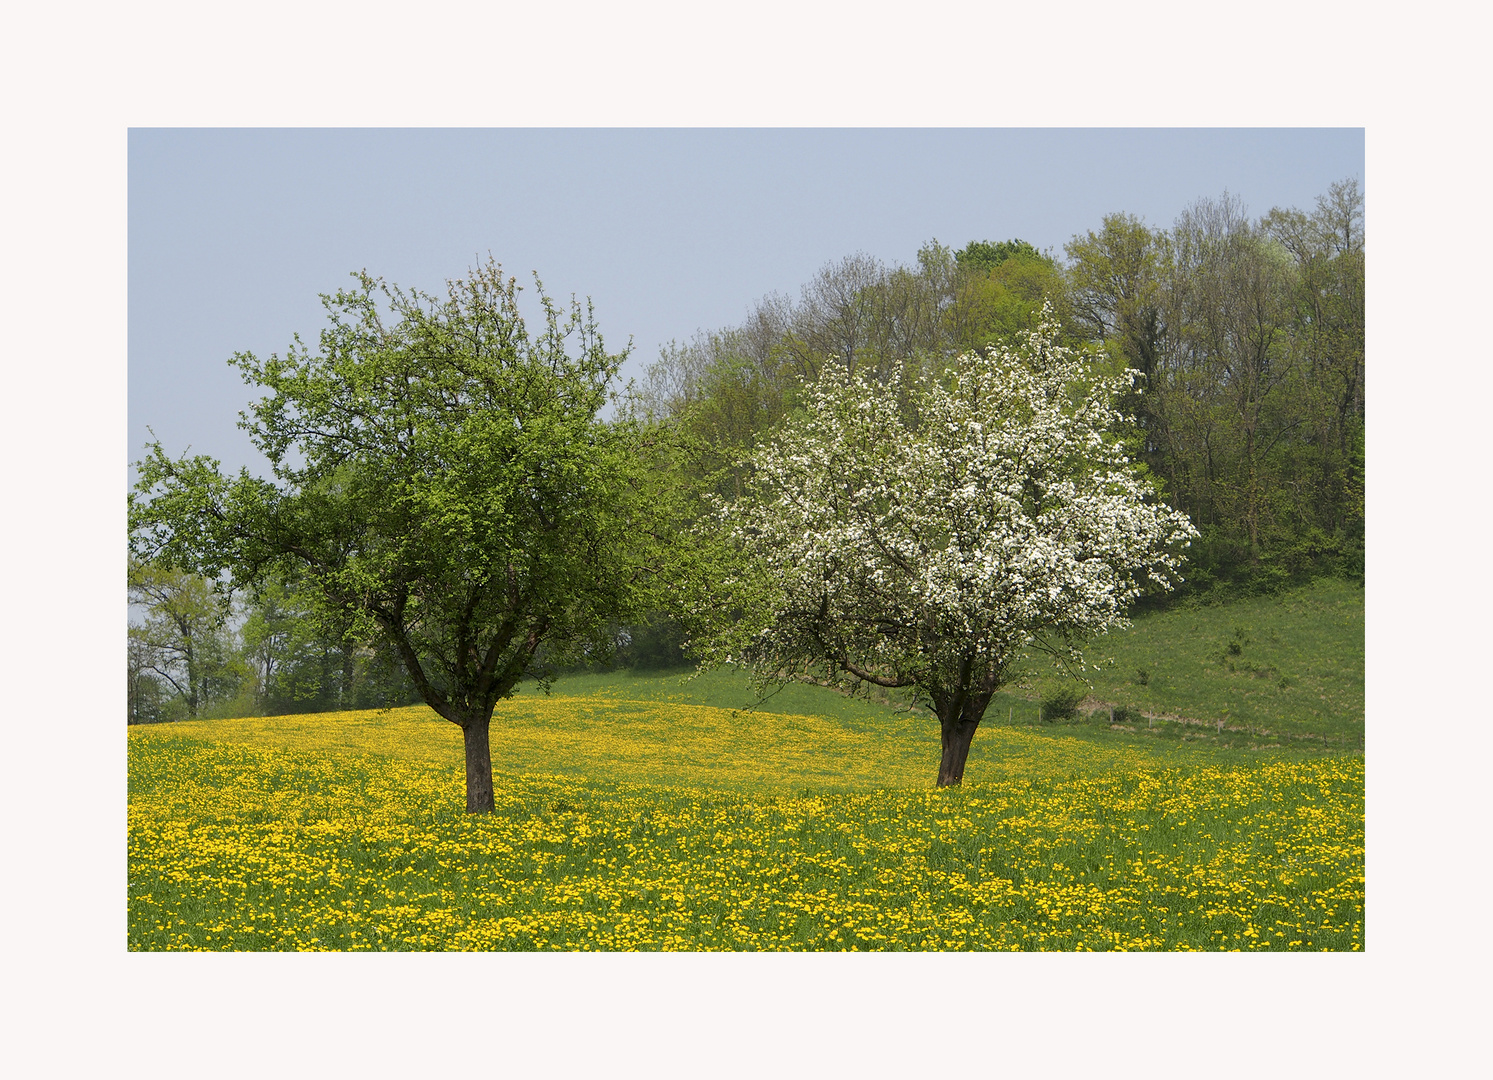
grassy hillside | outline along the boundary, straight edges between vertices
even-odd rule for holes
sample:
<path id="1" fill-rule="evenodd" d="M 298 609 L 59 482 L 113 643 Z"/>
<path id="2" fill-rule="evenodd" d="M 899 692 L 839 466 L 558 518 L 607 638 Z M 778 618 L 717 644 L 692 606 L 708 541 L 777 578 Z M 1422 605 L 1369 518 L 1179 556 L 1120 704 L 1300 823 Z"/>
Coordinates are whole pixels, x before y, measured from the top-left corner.
<path id="1" fill-rule="evenodd" d="M 1111 734 L 1156 741 L 1197 742 L 1217 747 L 1318 746 L 1335 750 L 1360 749 L 1364 719 L 1364 594 L 1361 586 L 1331 579 L 1276 595 L 1211 606 L 1184 606 L 1136 617 L 1132 627 L 1097 640 L 1088 647 L 1084 713 L 1099 710 L 1091 723 L 1063 729 L 1066 736 L 1107 741 L 1109 705 L 1128 707 L 1142 715 Z M 921 722 L 903 724 L 887 714 L 898 710 L 810 686 L 786 686 L 760 703 L 744 673 L 724 669 L 692 677 L 691 672 L 636 674 L 625 672 L 565 676 L 554 685 L 554 696 L 579 696 L 713 706 L 772 714 L 806 714 L 836 719 L 850 730 L 900 730 L 910 738 L 937 741 L 937 726 L 923 710 Z M 983 757 L 982 742 L 993 727 L 1035 725 L 1039 692 L 1067 679 L 1044 662 L 1018 667 L 1011 685 L 992 702 L 972 753 L 971 766 Z M 881 694 L 878 701 L 902 702 L 904 717 L 907 697 Z"/>
<path id="2" fill-rule="evenodd" d="M 1106 665 L 1088 674 L 1096 700 L 1138 706 L 1142 711 L 1214 722 L 1223 719 L 1227 728 L 1267 733 L 1282 738 L 1324 734 L 1335 745 L 1356 745 L 1364 730 L 1364 589 L 1354 583 L 1325 579 L 1305 588 L 1213 606 L 1185 606 L 1136 618 L 1133 627 L 1096 642 L 1089 657 Z"/>

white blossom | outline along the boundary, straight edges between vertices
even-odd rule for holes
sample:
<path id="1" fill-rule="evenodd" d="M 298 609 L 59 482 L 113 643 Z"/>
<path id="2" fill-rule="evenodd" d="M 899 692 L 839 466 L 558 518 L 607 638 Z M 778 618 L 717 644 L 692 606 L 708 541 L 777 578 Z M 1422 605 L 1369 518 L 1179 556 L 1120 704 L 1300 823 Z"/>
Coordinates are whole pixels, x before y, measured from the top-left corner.
<path id="1" fill-rule="evenodd" d="M 1082 640 L 1125 624 L 1125 612 L 1146 585 L 1170 588 L 1193 528 L 1185 515 L 1162 504 L 1142 466 L 1131 461 L 1116 433 L 1115 401 L 1137 373 L 1099 376 L 1083 356 L 1059 345 L 1050 313 L 1020 346 L 964 355 L 946 380 L 918 384 L 900 371 L 884 384 L 827 364 L 821 381 L 805 386 L 805 409 L 751 457 L 756 472 L 741 498 L 719 505 L 715 526 L 733 541 L 748 568 L 717 596 L 717 626 L 700 640 L 711 656 L 748 663 L 763 678 L 826 677 L 853 687 L 866 675 L 888 684 L 916 685 L 928 696 L 994 691 L 1022 650 L 1035 647 L 1080 665 Z"/>

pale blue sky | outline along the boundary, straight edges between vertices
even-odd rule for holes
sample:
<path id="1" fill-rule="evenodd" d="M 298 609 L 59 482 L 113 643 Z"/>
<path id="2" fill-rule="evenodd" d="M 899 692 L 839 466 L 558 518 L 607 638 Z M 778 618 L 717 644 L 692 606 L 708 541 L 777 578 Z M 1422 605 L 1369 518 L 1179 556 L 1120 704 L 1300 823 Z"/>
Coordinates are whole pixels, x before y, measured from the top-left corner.
<path id="1" fill-rule="evenodd" d="M 234 422 L 253 395 L 225 361 L 233 351 L 282 352 L 294 332 L 313 343 L 323 322 L 318 296 L 347 284 L 349 271 L 363 268 L 399 284 L 435 290 L 489 252 L 523 283 L 537 269 L 552 297 L 590 296 L 609 347 L 634 346 L 623 376 L 639 374 L 668 340 L 739 321 L 756 298 L 775 291 L 793 294 L 825 263 L 860 250 L 889 263 L 909 261 L 932 238 L 957 248 L 971 240 L 1021 238 L 1058 253 L 1073 234 L 1098 226 L 1104 214 L 1121 210 L 1167 226 L 1190 201 L 1230 191 L 1258 215 L 1279 204 L 1308 208 L 1336 179 L 1365 177 L 1363 129 L 642 129 L 398 130 L 132 129 L 129 138 L 129 457 L 138 458 L 150 425 L 174 455 L 188 448 L 258 471 L 263 463 Z"/>

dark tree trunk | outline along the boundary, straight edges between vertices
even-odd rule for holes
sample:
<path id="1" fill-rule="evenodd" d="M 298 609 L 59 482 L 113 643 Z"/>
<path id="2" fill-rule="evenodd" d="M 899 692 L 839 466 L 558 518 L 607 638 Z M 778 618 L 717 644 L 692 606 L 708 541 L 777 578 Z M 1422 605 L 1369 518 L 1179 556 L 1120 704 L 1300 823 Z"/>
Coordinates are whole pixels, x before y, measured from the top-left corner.
<path id="1" fill-rule="evenodd" d="M 962 781 L 969 751 L 976 731 L 992 695 L 975 693 L 964 697 L 958 704 L 950 703 L 947 712 L 940 710 L 941 737 L 941 757 L 937 784 L 939 788 L 959 785 Z"/>
<path id="2" fill-rule="evenodd" d="M 489 740 L 491 713 L 481 718 L 471 717 L 462 726 L 464 737 L 466 776 L 467 813 L 479 813 L 492 812 L 495 807 Z"/>

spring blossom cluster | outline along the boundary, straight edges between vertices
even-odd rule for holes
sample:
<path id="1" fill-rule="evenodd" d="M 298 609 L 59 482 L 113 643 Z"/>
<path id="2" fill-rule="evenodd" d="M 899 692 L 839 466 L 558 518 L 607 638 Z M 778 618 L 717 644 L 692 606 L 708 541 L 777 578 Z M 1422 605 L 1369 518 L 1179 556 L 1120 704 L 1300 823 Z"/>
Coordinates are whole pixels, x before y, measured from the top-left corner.
<path id="1" fill-rule="evenodd" d="M 718 658 L 744 663 L 773 678 L 816 676 L 858 686 L 867 677 L 887 685 L 999 685 L 1011 660 L 1034 647 L 1081 665 L 1081 639 L 1125 624 L 1124 611 L 1148 582 L 1169 589 L 1193 528 L 1185 515 L 1160 503 L 1151 482 L 1114 432 L 1121 417 L 1113 405 L 1136 373 L 1097 374 L 1088 358 L 1060 345 L 1050 316 L 1019 345 L 965 355 L 946 379 L 917 381 L 903 371 L 883 384 L 834 367 L 806 391 L 806 410 L 754 456 L 754 481 L 742 499 L 719 505 L 719 523 L 750 567 L 726 583 L 727 606 L 750 614 L 718 631 L 709 643 Z"/>

